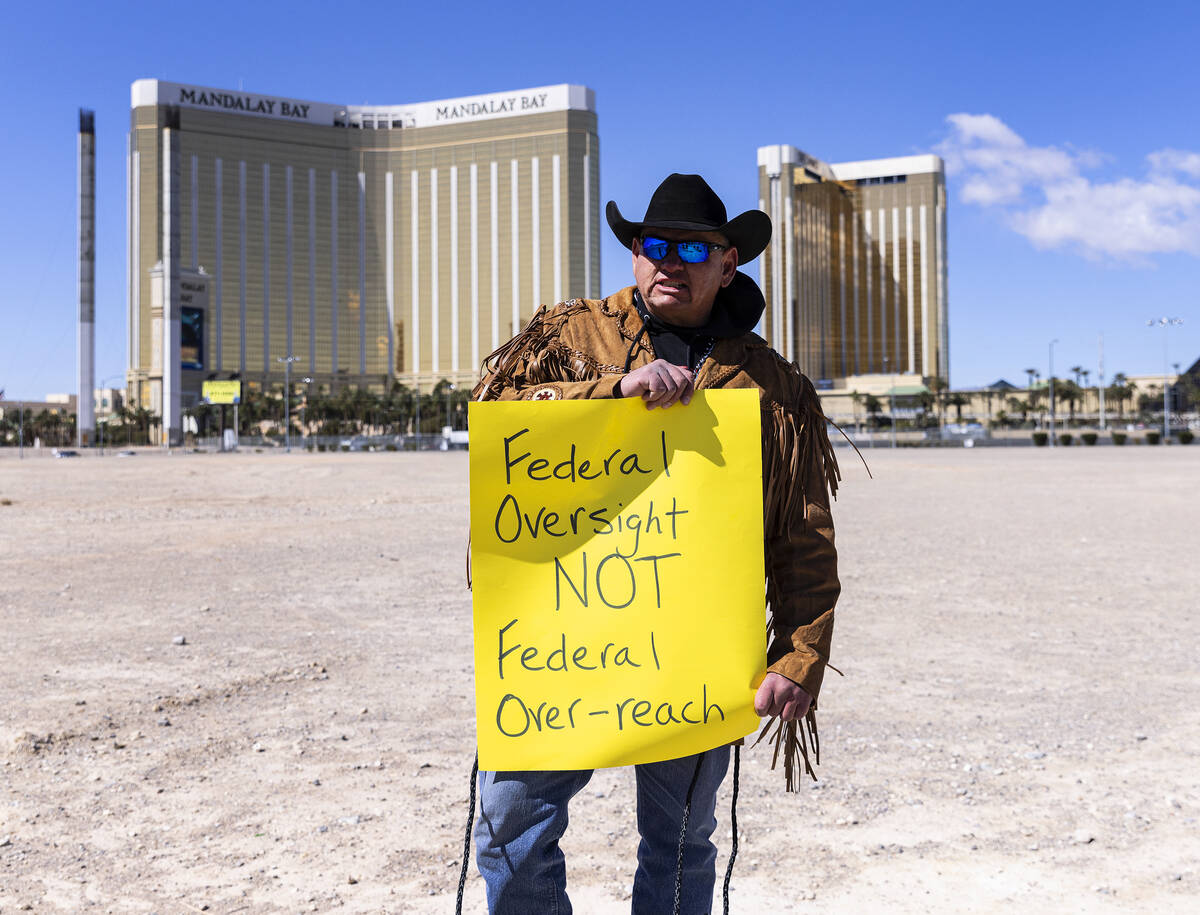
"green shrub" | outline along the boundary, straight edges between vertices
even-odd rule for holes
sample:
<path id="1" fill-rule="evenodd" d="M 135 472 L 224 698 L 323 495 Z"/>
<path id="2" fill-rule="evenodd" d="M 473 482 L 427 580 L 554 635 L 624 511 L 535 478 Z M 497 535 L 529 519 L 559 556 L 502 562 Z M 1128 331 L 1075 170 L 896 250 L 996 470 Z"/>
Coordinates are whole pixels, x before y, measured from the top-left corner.
<path id="1" fill-rule="evenodd" d="M 1125 445 L 1127 440 L 1127 436 L 1125 433 L 1117 432 L 1112 432 L 1112 440 L 1114 445 L 1121 446 Z"/>
<path id="2" fill-rule="evenodd" d="M 1097 443 L 1098 437 L 1097 432 L 1083 432 L 1080 437 L 1084 444 L 1088 446 L 1093 446 Z"/>
<path id="3" fill-rule="evenodd" d="M 1151 431 L 1147 430 L 1145 437 L 1146 443 L 1150 445 L 1158 445 L 1161 439 L 1161 434 L 1156 431 Z"/>
<path id="4" fill-rule="evenodd" d="M 1032 435 L 1032 439 L 1035 446 L 1041 447 L 1047 445 L 1049 440 L 1048 432 L 1036 431 Z"/>
<path id="5" fill-rule="evenodd" d="M 397 451 L 397 446 L 393 443 L 387 443 L 385 446 L 385 450 L 389 452 L 393 452 Z"/>
<path id="6" fill-rule="evenodd" d="M 1184 428 L 1178 435 L 1178 439 L 1179 443 L 1184 445 L 1189 444 L 1194 440 L 1194 434 L 1189 430 Z"/>
<path id="7" fill-rule="evenodd" d="M 341 447 L 341 451 L 344 452 L 349 452 L 350 450 L 350 446 L 348 445 L 342 445 Z"/>
<path id="8" fill-rule="evenodd" d="M 1059 436 L 1059 441 L 1062 446 L 1069 446 L 1073 443 L 1073 438 L 1072 434 L 1068 433 L 1064 433 Z"/>
<path id="9" fill-rule="evenodd" d="M 327 448 L 326 444 L 322 443 L 318 443 L 317 448 L 318 452 L 326 452 Z"/>

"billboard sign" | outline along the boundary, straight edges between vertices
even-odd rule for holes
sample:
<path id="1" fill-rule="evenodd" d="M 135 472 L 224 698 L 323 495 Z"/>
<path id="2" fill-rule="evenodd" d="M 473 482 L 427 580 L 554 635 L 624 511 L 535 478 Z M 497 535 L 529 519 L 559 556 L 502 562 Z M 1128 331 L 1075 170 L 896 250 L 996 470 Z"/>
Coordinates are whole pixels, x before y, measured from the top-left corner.
<path id="1" fill-rule="evenodd" d="M 203 381 L 202 386 L 202 401 L 210 404 L 240 404 L 241 381 L 234 381 Z"/>

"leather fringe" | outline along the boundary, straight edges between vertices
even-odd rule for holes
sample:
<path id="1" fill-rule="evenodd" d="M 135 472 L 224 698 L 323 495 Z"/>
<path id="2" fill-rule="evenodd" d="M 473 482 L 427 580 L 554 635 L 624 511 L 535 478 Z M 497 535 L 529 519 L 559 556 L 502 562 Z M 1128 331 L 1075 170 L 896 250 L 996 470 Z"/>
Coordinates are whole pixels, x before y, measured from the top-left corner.
<path id="1" fill-rule="evenodd" d="M 776 402 L 763 417 L 764 524 L 768 536 L 782 536 L 788 534 L 792 519 L 798 515 L 807 523 L 807 508 L 816 494 L 808 492 L 808 486 L 819 480 L 828 499 L 835 499 L 841 473 L 827 431 L 827 423 L 815 390 L 808 379 L 802 376 L 798 410 L 791 411 Z"/>
<path id="2" fill-rule="evenodd" d="M 753 746 L 757 746 L 768 734 L 774 724 L 775 730 L 769 737 L 774 746 L 771 767 L 775 768 L 782 751 L 787 792 L 798 792 L 800 776 L 806 773 L 814 782 L 817 778 L 813 767 L 820 764 L 820 751 L 815 708 L 810 708 L 802 720 L 786 722 L 772 717 L 763 727 Z"/>
<path id="3" fill-rule="evenodd" d="M 768 536 L 787 536 L 792 528 L 792 520 L 798 517 L 807 525 L 809 506 L 816 498 L 825 503 L 836 497 L 840 471 L 827 430 L 827 422 L 814 387 L 806 377 L 801 376 L 798 408 L 793 411 L 775 403 L 763 417 L 764 526 Z M 773 770 L 782 756 L 787 792 L 797 792 L 801 773 L 816 781 L 814 766 L 819 764 L 819 741 L 815 707 L 810 707 L 802 721 L 785 722 L 774 717 L 766 723 L 755 742 L 756 747 L 774 726 L 770 739 L 774 746 L 771 766 Z M 767 625 L 768 634 L 774 628 L 773 608 L 777 605 L 777 595 L 768 578 L 767 603 L 772 609 Z M 813 485 L 825 490 L 820 494 L 810 490 Z"/>
<path id="4" fill-rule="evenodd" d="M 479 401 L 496 400 L 503 388 L 560 382 L 584 380 L 598 376 L 593 366 L 560 342 L 559 335 L 567 319 L 587 307 L 582 301 L 574 300 L 552 310 L 543 305 L 538 308 L 526 328 L 487 357 L 481 365 L 481 379 L 472 392 L 473 399 Z"/>

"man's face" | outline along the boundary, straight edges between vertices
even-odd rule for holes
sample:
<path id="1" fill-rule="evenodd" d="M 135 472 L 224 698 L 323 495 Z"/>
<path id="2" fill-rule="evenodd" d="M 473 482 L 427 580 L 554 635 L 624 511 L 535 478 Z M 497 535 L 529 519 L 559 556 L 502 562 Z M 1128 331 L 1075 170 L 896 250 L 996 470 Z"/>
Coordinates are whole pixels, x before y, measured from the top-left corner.
<path id="1" fill-rule="evenodd" d="M 650 312 L 665 322 L 684 327 L 701 327 L 708 319 L 719 289 L 732 283 L 737 267 L 737 253 L 735 248 L 712 249 L 704 263 L 690 264 L 681 261 L 675 248 L 671 248 L 666 258 L 656 262 L 643 254 L 641 238 L 635 238 L 632 243 L 633 269 L 636 285 Z M 728 246 L 728 240 L 718 233 L 646 228 L 642 235 L 672 241 L 701 241 Z"/>

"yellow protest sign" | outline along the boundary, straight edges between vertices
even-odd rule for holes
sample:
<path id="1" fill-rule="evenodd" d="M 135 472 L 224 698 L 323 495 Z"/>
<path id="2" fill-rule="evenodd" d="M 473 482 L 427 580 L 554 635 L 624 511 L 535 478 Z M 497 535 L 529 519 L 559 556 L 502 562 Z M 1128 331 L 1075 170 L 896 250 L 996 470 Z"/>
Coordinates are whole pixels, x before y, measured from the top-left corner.
<path id="1" fill-rule="evenodd" d="M 476 716 L 480 767 L 491 770 L 552 770 L 617 766 L 675 758 L 723 745 L 756 730 L 753 694 L 765 671 L 764 593 L 760 413 L 756 390 L 697 392 L 690 405 L 648 411 L 640 399 L 471 403 L 469 416 Z"/>

